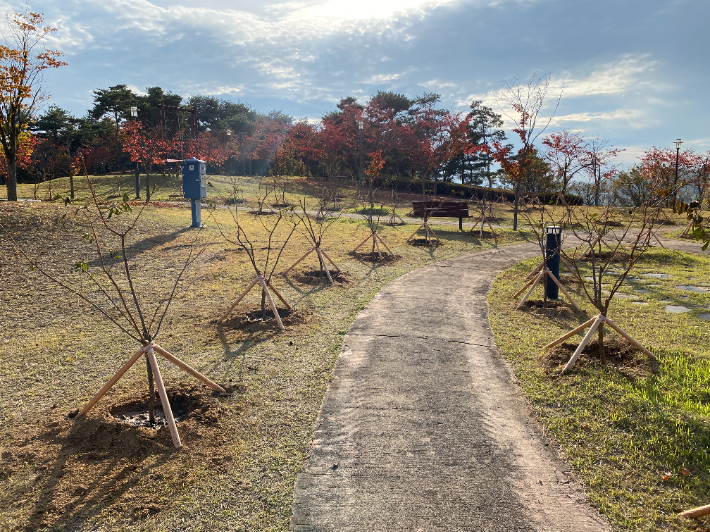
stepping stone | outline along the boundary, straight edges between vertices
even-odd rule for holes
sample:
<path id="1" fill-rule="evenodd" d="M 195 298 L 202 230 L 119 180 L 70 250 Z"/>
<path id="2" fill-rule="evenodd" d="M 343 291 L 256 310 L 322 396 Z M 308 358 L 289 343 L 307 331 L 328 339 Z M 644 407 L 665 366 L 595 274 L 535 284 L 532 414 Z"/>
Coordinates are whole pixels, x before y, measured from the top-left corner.
<path id="1" fill-rule="evenodd" d="M 641 274 L 645 277 L 653 278 L 658 279 L 669 279 L 672 277 L 668 274 L 660 273 L 648 273 L 646 274 Z"/>
<path id="2" fill-rule="evenodd" d="M 649 293 L 649 290 L 645 289 L 636 289 L 636 292 L 640 294 L 645 294 Z"/>
<path id="3" fill-rule="evenodd" d="M 689 312 L 692 310 L 688 308 L 683 306 L 677 305 L 669 305 L 665 307 L 665 311 L 669 313 L 682 313 Z"/>
<path id="4" fill-rule="evenodd" d="M 640 305 L 648 305 L 648 303 L 643 301 L 632 301 L 631 304 Z"/>
<path id="5" fill-rule="evenodd" d="M 638 297 L 635 295 L 619 293 L 615 293 L 614 296 L 615 298 L 626 299 L 635 299 Z"/>
<path id="6" fill-rule="evenodd" d="M 698 315 L 699 318 L 708 321 L 710 321 L 710 314 L 706 313 L 703 313 Z"/>
<path id="7" fill-rule="evenodd" d="M 672 303 L 672 300 L 668 299 L 663 299 L 665 300 L 659 300 L 659 303 L 663 303 L 665 304 Z"/>
<path id="8" fill-rule="evenodd" d="M 697 286 L 689 285 L 679 285 L 681 286 L 676 286 L 675 289 L 679 290 L 690 291 L 696 293 L 710 293 L 710 288 L 706 287 Z"/>

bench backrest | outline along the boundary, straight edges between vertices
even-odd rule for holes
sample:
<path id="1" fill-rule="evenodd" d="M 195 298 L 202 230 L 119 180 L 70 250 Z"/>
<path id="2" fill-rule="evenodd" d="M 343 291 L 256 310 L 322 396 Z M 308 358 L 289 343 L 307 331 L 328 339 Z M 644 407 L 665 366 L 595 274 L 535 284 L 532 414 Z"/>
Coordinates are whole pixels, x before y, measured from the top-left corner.
<path id="1" fill-rule="evenodd" d="M 468 217 L 468 202 L 452 201 L 422 200 L 412 201 L 413 212 L 414 216 L 429 217 L 456 217 L 454 218 Z"/>

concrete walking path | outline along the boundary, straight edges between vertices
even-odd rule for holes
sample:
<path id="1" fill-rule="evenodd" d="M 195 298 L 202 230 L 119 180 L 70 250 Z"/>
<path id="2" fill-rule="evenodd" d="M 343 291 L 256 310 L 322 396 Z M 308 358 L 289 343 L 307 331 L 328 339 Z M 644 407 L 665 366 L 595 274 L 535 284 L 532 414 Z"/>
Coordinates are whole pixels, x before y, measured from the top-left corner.
<path id="1" fill-rule="evenodd" d="M 555 448 L 549 445 L 516 385 L 507 362 L 498 354 L 488 321 L 487 296 L 497 273 L 521 260 L 540 254 L 537 244 L 525 244 L 468 254 L 418 269 L 386 285 L 356 319 L 346 337 L 317 421 L 313 450 L 296 482 L 292 522 L 293 531 L 591 531 L 610 530 L 604 520 L 589 506 L 571 478 L 571 467 L 558 458 Z"/>

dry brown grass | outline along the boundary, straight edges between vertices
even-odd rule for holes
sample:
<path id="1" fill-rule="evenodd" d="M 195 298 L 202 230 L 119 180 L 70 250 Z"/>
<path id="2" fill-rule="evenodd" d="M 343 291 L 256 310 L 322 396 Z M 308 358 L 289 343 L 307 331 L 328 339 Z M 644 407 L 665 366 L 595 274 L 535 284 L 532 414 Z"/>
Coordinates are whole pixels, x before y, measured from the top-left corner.
<path id="1" fill-rule="evenodd" d="M 261 324 L 252 314 L 260 305 L 259 291 L 253 291 L 225 324 L 216 321 L 255 275 L 244 254 L 221 239 L 215 223 L 230 224 L 227 211 L 218 208 L 212 218 L 203 213 L 206 225 L 197 242 L 205 250 L 182 282 L 157 342 L 229 390 L 218 397 L 163 360 L 159 361 L 172 401 L 187 393 L 197 408 L 178 425 L 185 447 L 175 452 L 165 431 L 123 425 L 112 413 L 124 404 L 146 401 L 145 368 L 140 361 L 85 419 L 73 420 L 66 415 L 83 405 L 138 346 L 95 312 L 19 262 L 7 238 L 0 238 L 0 387 L 4 390 L 0 402 L 0 528 L 5 530 L 66 529 L 77 530 L 162 529 L 287 530 L 294 480 L 308 451 L 315 419 L 345 332 L 356 314 L 386 282 L 421 265 L 493 244 L 465 235 L 452 226 L 434 226 L 443 245 L 433 249 L 405 244 L 414 227 L 380 228 L 380 233 L 397 256 L 397 260 L 368 262 L 349 253 L 368 234 L 363 220 L 342 218 L 324 238 L 323 247 L 344 272 L 333 287 L 316 276 L 317 260 L 309 257 L 285 278 L 275 277 L 272 281 L 296 310 L 285 319 L 287 332 L 279 333 L 271 320 Z M 194 236 L 188 208 L 150 206 L 129 246 L 138 292 L 147 308 L 170 286 Z M 43 261 L 59 277 L 81 284 L 71 267 L 77 260 L 90 260 L 91 247 L 81 240 L 85 227 L 71 224 L 58 231 L 51 222 L 74 208 L 45 204 L 0 204 L 0 220 L 28 251 L 45 253 Z M 296 235 L 285 251 L 278 272 L 285 269 L 309 248 L 305 238 Z M 498 245 L 515 241 L 519 237 L 504 231 Z M 257 221 L 241 214 L 240 219 L 257 233 Z"/>

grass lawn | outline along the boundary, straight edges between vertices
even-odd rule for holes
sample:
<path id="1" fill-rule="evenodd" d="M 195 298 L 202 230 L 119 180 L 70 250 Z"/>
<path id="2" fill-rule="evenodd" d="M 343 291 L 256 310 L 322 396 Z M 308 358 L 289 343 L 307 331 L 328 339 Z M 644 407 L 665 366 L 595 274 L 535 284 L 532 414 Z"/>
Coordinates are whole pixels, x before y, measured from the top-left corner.
<path id="1" fill-rule="evenodd" d="M 173 449 L 167 429 L 131 426 L 121 422 L 130 408 L 145 408 L 147 393 L 144 365 L 140 360 L 85 419 L 66 416 L 83 405 L 139 346 L 97 313 L 20 262 L 4 234 L 0 242 L 0 389 L 0 530 L 288 530 L 294 480 L 310 447 L 314 423 L 344 335 L 355 316 L 386 282 L 424 264 L 493 245 L 445 225 L 433 225 L 443 245 L 433 248 L 405 243 L 416 226 L 382 227 L 379 232 L 398 258 L 377 262 L 350 252 L 369 232 L 362 218 L 342 218 L 326 233 L 322 246 L 344 272 L 332 287 L 319 276 L 317 261 L 311 256 L 285 277 L 275 277 L 273 283 L 296 310 L 285 318 L 286 333 L 279 333 L 273 321 L 254 321 L 251 313 L 259 307 L 259 293 L 254 290 L 223 325 L 216 321 L 255 275 L 245 254 L 221 238 L 216 223 L 230 229 L 230 216 L 224 208 L 203 212 L 204 230 L 190 229 L 190 208 L 159 205 L 147 206 L 128 245 L 137 291 L 148 314 L 166 294 L 192 244 L 204 251 L 187 273 L 156 342 L 228 389 L 225 395 L 216 395 L 164 360 L 159 360 L 172 405 L 191 411 L 178 426 L 184 446 L 180 451 Z M 0 221 L 30 254 L 42 253 L 42 262 L 57 276 L 96 297 L 87 278 L 73 272 L 73 265 L 82 259 L 96 269 L 91 247 L 82 237 L 86 229 L 80 223 L 56 227 L 54 221 L 75 208 L 56 203 L 19 203 L 0 203 Z M 285 249 L 277 272 L 285 270 L 311 246 L 299 232 Z M 260 254 L 265 246 L 258 218 L 244 213 L 239 215 Z M 308 194 L 313 205 L 320 190 L 297 180 L 291 190 Z M 498 246 L 518 241 L 531 235 L 502 230 Z M 110 193 L 115 176 L 97 179 L 101 192 Z M 274 236 L 277 241 L 285 239 L 285 227 Z M 77 187 L 77 196 L 86 198 L 86 191 Z"/>
<path id="2" fill-rule="evenodd" d="M 605 367 L 600 365 L 595 346 L 587 348 L 569 375 L 559 376 L 565 362 L 582 337 L 572 337 L 564 347 L 545 353 L 542 347 L 597 313 L 591 305 L 585 303 L 579 286 L 567 280 L 573 296 L 586 312 L 573 313 L 568 307 L 512 309 L 512 296 L 522 285 L 525 276 L 540 260 L 525 261 L 499 275 L 489 298 L 491 321 L 499 348 L 511 362 L 524 391 L 545 426 L 566 453 L 588 489 L 590 501 L 606 515 L 617 530 L 710 530 L 709 518 L 694 521 L 676 516 L 682 510 L 710 503 L 710 321 L 710 292 L 692 292 L 688 287 L 710 288 L 710 258 L 652 247 L 632 271 L 633 278 L 621 288 L 622 295 L 610 307 L 609 317 L 657 356 L 657 362 L 648 361 L 640 352 L 625 347 L 614 334 L 605 334 L 615 348 Z M 675 315 L 664 310 L 669 305 L 687 307 L 689 311 Z M 538 288 L 532 299 L 543 297 Z"/>

